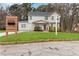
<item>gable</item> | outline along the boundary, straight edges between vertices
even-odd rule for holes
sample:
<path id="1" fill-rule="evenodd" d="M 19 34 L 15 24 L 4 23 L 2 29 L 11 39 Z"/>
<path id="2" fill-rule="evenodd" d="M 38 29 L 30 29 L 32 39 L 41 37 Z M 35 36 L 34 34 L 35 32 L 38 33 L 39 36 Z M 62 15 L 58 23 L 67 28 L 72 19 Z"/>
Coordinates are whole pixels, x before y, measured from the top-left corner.
<path id="1" fill-rule="evenodd" d="M 45 20 L 36 20 L 38 21 L 34 21 L 33 23 L 49 23 Z"/>
<path id="2" fill-rule="evenodd" d="M 52 16 L 56 16 L 54 17 L 59 16 L 61 15 L 56 12 L 55 12 L 50 15 Z"/>

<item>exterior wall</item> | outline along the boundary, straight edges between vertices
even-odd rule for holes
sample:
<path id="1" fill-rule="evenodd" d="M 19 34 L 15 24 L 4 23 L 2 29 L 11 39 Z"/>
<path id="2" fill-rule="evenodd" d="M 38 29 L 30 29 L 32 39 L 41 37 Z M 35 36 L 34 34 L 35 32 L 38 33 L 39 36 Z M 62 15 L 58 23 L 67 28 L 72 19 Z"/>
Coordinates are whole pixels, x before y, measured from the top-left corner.
<path id="1" fill-rule="evenodd" d="M 29 15 L 28 18 L 28 22 L 24 21 L 20 21 L 18 25 L 18 30 L 21 31 L 33 31 L 36 24 L 31 23 L 38 20 L 44 20 L 49 22 L 50 23 L 46 26 L 49 30 L 49 24 L 53 24 L 53 27 L 55 27 L 55 21 L 57 18 L 57 17 L 61 16 L 56 13 L 53 13 L 52 15 L 48 16 L 48 20 L 45 20 L 45 16 L 35 16 L 33 15 L 31 20 Z M 44 27 L 41 23 L 40 26 L 43 30 L 44 28 Z M 60 23 L 60 18 L 58 18 L 57 22 Z M 25 27 L 23 29 L 22 26 L 24 23 L 25 25 Z M 52 18 L 53 15 L 53 19 Z M 58 26 L 59 28 L 59 25 Z"/>
<path id="2" fill-rule="evenodd" d="M 57 18 L 58 18 L 57 22 L 60 23 L 60 15 L 56 14 L 58 13 L 52 13 L 54 14 L 50 15 L 48 21 L 51 23 L 55 23 Z M 52 18 L 53 15 L 53 20 Z"/>
<path id="3" fill-rule="evenodd" d="M 58 16 L 58 18 L 57 22 L 60 23 L 60 15 L 59 15 L 56 13 L 51 13 L 53 14 L 48 16 L 48 20 L 45 21 L 47 21 L 53 23 L 54 23 L 57 18 Z M 46 16 L 34 16 L 33 14 L 32 18 L 31 20 L 29 15 L 28 18 L 28 22 L 31 23 L 38 20 L 45 20 L 45 17 Z M 52 21 L 52 17 L 53 15 L 53 19 Z"/>
<path id="4" fill-rule="evenodd" d="M 18 30 L 21 31 L 33 31 L 34 25 L 30 23 L 28 23 L 24 21 L 22 23 L 21 20 L 18 24 Z M 25 25 L 25 27 L 21 27 L 24 25 Z"/>
<path id="5" fill-rule="evenodd" d="M 29 24 L 28 29 L 28 31 L 33 31 L 34 29 L 34 24 L 28 23 Z"/>
<path id="6" fill-rule="evenodd" d="M 18 30 L 21 31 L 26 31 L 27 29 L 26 25 L 27 27 L 27 22 L 19 22 L 18 25 Z M 25 27 L 23 29 L 22 25 L 24 25 L 25 23 Z"/>
<path id="7" fill-rule="evenodd" d="M 19 22 L 18 26 L 18 30 L 21 31 L 27 31 L 28 32 L 33 31 L 36 24 L 29 23 L 25 22 Z M 49 27 L 51 24 L 53 29 L 55 28 L 55 23 L 51 23 L 50 25 L 48 23 L 46 26 L 47 30 L 49 30 Z M 43 24 L 39 24 L 39 25 L 42 29 L 43 31 L 44 29 L 44 28 Z M 25 27 L 23 29 L 22 25 L 24 25 L 25 23 Z M 58 25 L 58 31 L 60 27 L 59 26 L 59 22 Z"/>
<path id="8" fill-rule="evenodd" d="M 38 20 L 45 20 L 45 16 L 32 16 L 32 18 L 31 20 L 29 15 L 28 17 L 28 22 L 31 23 Z M 49 19 L 49 18 L 48 17 L 48 19 Z"/>

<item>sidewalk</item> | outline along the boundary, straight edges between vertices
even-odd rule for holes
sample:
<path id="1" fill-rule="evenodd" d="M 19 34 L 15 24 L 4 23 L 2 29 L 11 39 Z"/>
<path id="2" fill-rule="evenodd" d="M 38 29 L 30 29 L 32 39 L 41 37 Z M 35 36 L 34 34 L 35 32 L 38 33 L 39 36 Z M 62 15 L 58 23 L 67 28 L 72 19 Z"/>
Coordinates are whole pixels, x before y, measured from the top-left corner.
<path id="1" fill-rule="evenodd" d="M 6 36 L 6 32 L 0 32 L 0 38 L 2 36 Z M 16 33 L 14 32 L 9 32 L 8 35 Z M 18 31 L 18 33 L 24 32 L 22 31 Z"/>

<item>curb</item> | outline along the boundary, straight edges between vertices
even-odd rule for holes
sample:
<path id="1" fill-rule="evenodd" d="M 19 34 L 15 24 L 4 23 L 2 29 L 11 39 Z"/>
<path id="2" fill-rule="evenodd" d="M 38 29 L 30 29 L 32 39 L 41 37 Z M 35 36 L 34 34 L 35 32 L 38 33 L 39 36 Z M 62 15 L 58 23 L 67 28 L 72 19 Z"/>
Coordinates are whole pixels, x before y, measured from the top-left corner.
<path id="1" fill-rule="evenodd" d="M 55 39 L 51 40 L 53 39 L 49 39 L 46 41 L 24 41 L 12 42 L 0 42 L 0 45 L 7 45 L 20 44 L 24 44 L 31 43 L 35 43 L 48 42 L 55 42 L 66 41 L 64 42 L 71 41 L 79 41 L 79 39 L 68 39 L 70 40 L 66 39 L 62 40 L 63 39 L 57 39 L 53 40 Z"/>

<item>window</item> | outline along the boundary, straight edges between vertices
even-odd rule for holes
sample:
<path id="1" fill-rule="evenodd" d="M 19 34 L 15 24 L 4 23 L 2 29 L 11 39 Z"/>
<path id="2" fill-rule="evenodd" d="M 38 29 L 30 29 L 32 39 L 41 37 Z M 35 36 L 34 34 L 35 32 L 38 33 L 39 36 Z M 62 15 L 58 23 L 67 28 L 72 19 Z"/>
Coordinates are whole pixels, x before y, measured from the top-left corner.
<path id="1" fill-rule="evenodd" d="M 21 27 L 24 28 L 26 27 L 26 24 L 22 24 Z"/>
<path id="2" fill-rule="evenodd" d="M 32 20 L 32 16 L 30 16 L 30 20 Z"/>
<path id="3" fill-rule="evenodd" d="M 54 16 L 52 16 L 52 21 L 54 18 Z"/>
<path id="4" fill-rule="evenodd" d="M 45 16 L 45 20 L 48 20 L 48 16 Z"/>

